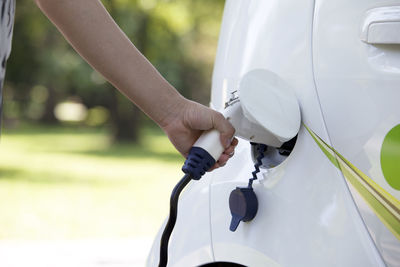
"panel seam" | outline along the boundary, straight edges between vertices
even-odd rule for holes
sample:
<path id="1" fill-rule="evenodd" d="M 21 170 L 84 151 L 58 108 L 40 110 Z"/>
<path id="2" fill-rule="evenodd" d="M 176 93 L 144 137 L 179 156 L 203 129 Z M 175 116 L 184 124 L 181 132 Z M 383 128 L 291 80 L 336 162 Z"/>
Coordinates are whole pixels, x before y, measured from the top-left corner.
<path id="1" fill-rule="evenodd" d="M 317 84 L 315 70 L 314 65 L 315 67 L 314 52 L 314 29 L 316 15 L 317 1 L 313 0 L 314 5 L 313 7 L 313 11 L 311 25 L 311 32 L 310 36 L 311 38 L 310 42 L 311 54 L 311 64 L 312 78 L 314 86 L 314 90 L 317 97 L 317 100 L 319 107 L 323 125 L 327 138 L 328 143 L 333 147 L 330 135 L 326 124 L 325 117 L 322 107 L 320 99 L 317 88 Z M 336 171 L 339 177 L 341 177 L 345 187 L 350 198 L 353 204 L 353 208 L 354 208 L 358 215 L 359 219 L 364 227 L 364 231 L 366 232 L 369 239 L 370 243 L 375 250 L 375 252 L 379 257 L 382 263 L 385 265 L 385 261 L 383 259 L 381 254 L 378 249 L 364 220 L 352 194 L 348 184 L 341 169 L 337 169 Z"/>

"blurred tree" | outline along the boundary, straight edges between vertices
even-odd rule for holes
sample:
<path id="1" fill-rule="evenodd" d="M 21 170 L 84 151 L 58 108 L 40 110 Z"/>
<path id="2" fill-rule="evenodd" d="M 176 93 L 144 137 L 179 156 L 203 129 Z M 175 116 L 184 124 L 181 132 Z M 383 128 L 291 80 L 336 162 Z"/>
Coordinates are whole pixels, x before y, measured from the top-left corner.
<path id="1" fill-rule="evenodd" d="M 93 71 L 65 41 L 62 36 L 34 4 L 32 0 L 18 0 L 16 13 L 12 53 L 8 63 L 6 76 L 4 113 L 6 119 L 18 118 L 24 120 L 34 120 L 44 123 L 59 123 L 54 115 L 54 108 L 59 103 L 78 96 L 81 102 L 90 109 L 96 106 L 102 106 L 109 110 L 112 133 L 116 141 L 138 141 L 138 129 L 143 121 L 143 116 L 139 110 L 108 84 L 97 72 Z M 224 0 L 103 0 L 104 4 L 116 21 L 136 46 L 155 66 L 165 78 L 185 96 L 208 105 L 212 65 L 214 60 Z"/>

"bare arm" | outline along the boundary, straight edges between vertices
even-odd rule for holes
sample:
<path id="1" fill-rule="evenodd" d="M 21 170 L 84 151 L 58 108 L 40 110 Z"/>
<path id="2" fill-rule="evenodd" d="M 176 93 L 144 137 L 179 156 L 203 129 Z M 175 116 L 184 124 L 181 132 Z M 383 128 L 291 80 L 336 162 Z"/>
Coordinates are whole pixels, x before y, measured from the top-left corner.
<path id="1" fill-rule="evenodd" d="M 161 126 L 165 124 L 169 113 L 175 110 L 175 105 L 183 104 L 184 99 L 158 72 L 136 48 L 113 20 L 99 0 L 35 0 L 39 7 L 57 27 L 64 36 L 81 56 L 95 69 Z"/>
<path id="2" fill-rule="evenodd" d="M 40 9 L 48 17 L 80 55 L 95 69 L 139 107 L 163 129 L 177 149 L 185 156 L 202 131 L 214 128 L 221 132 L 221 142 L 226 148 L 225 154 L 221 156 L 219 162 L 221 166 L 229 159 L 228 155 L 233 153 L 237 140 L 231 144 L 230 140 L 234 133 L 233 127 L 225 120 L 221 114 L 201 105 L 188 100 L 181 96 L 159 73 L 151 64 L 136 48 L 117 25 L 99 0 L 35 0 Z"/>

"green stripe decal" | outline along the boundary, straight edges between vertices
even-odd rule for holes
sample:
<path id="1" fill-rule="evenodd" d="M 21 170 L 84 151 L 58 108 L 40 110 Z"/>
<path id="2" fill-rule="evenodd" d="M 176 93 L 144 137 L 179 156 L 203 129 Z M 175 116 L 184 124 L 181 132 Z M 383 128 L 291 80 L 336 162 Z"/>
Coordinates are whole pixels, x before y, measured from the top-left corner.
<path id="1" fill-rule="evenodd" d="M 394 235 L 400 240 L 400 202 L 394 197 L 347 160 L 339 153 L 325 142 L 309 128 L 303 124 L 322 151 L 328 158 L 343 174 L 346 179 L 357 191 L 379 218 Z"/>

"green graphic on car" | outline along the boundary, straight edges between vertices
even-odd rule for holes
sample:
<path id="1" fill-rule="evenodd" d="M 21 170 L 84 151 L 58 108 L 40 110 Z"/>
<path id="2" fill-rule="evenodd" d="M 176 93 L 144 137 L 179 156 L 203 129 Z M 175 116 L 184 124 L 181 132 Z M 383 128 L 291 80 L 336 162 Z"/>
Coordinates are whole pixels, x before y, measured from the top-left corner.
<path id="1" fill-rule="evenodd" d="M 343 174 L 345 178 L 357 191 L 378 217 L 393 234 L 396 238 L 400 240 L 400 201 L 384 189 L 346 159 L 343 156 L 316 134 L 308 127 L 304 125 L 311 136 L 326 156 Z M 398 189 L 400 185 L 398 179 L 400 159 L 400 124 L 389 132 L 385 138 L 381 154 L 382 169 L 384 170 L 385 177 L 388 182 L 393 188 Z"/>
<path id="2" fill-rule="evenodd" d="M 385 137 L 382 145 L 380 158 L 382 171 L 386 180 L 391 187 L 397 190 L 400 190 L 400 124 L 390 130 Z"/>

